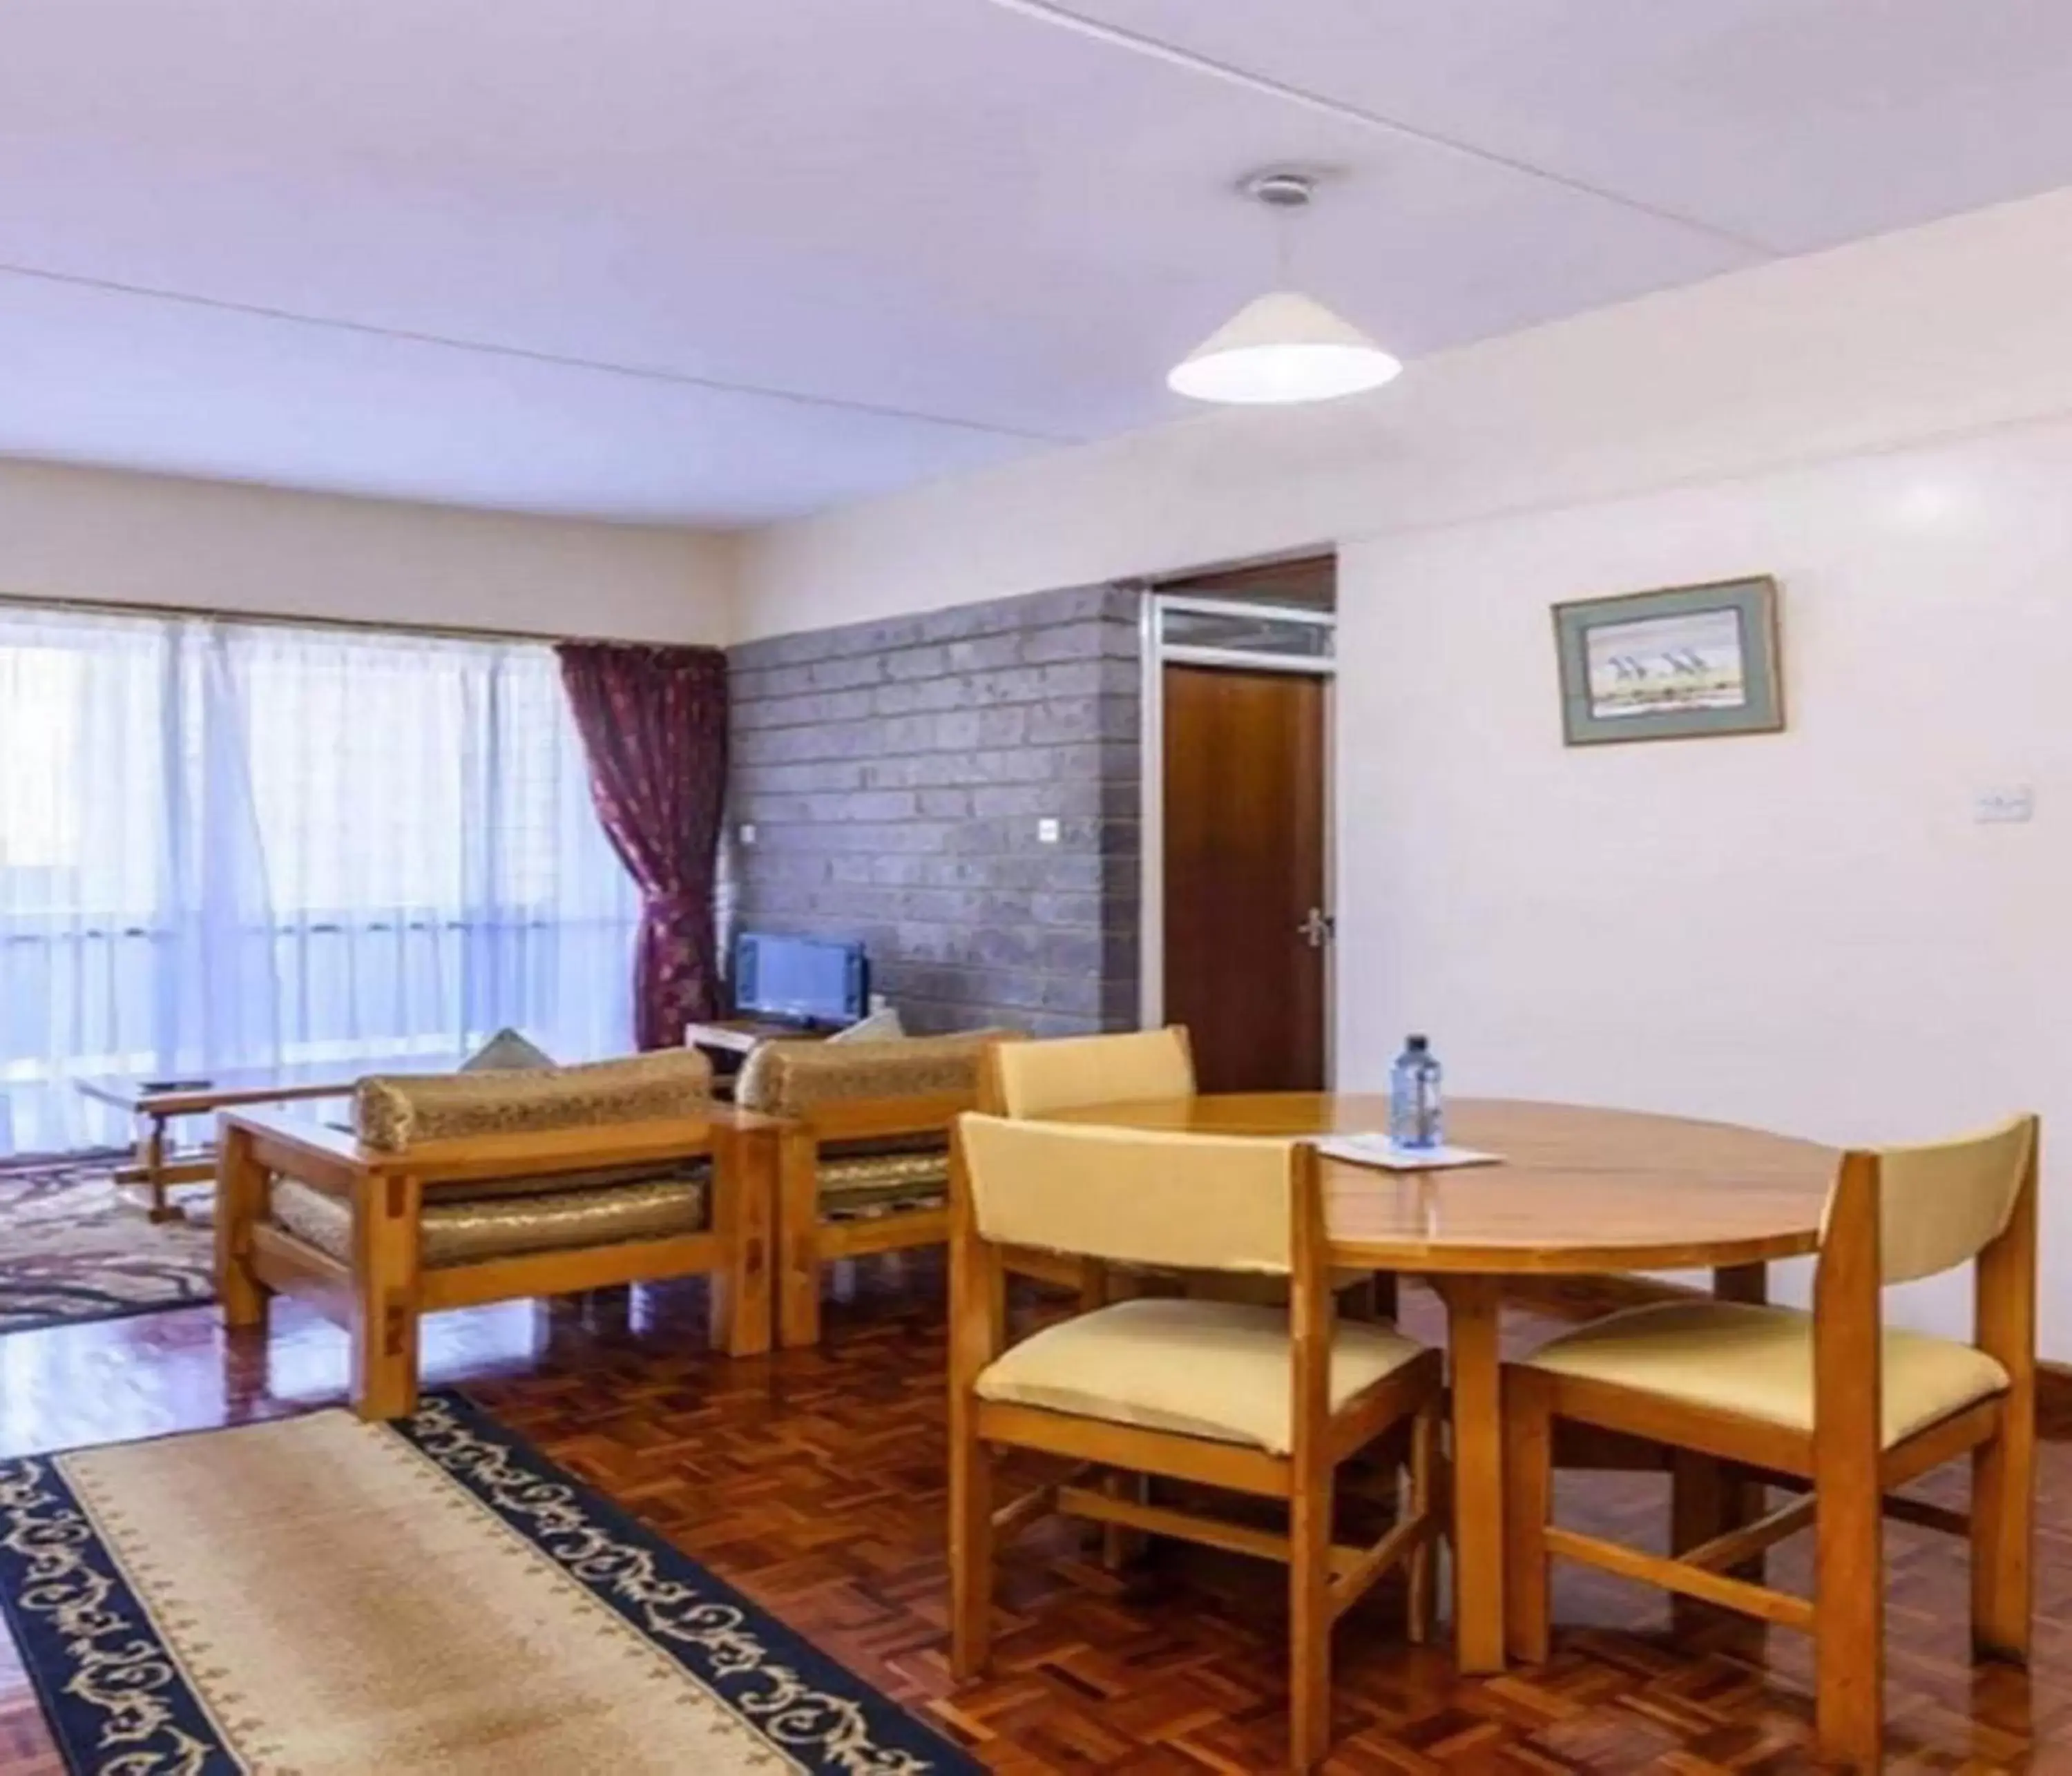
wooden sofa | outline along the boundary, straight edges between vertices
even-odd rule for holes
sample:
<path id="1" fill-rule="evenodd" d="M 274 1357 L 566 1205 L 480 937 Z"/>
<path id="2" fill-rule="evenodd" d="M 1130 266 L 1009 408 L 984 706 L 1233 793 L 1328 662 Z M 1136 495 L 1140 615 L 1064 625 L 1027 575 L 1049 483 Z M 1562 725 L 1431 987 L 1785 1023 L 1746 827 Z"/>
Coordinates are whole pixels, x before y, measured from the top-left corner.
<path id="1" fill-rule="evenodd" d="M 950 1035 L 841 1043 L 781 1038 L 759 1044 L 742 1070 L 735 1087 L 737 1107 L 780 1120 L 777 1227 L 776 1318 L 779 1339 L 786 1347 L 811 1344 L 820 1338 L 822 1270 L 834 1260 L 945 1244 L 948 1235 L 948 1138 L 956 1116 L 977 1106 L 984 1056 L 996 1044 L 1021 1041 L 1018 1033 L 991 1030 Z M 1017 1272 L 1076 1290 L 1079 1269 L 1070 1261 L 1034 1252 L 1014 1256 Z"/>
<path id="2" fill-rule="evenodd" d="M 265 1110 L 228 1111 L 221 1119 L 217 1214 L 217 1281 L 227 1326 L 263 1325 L 273 1293 L 304 1298 L 351 1332 L 352 1404 L 368 1419 L 401 1416 L 416 1407 L 421 1316 L 442 1309 L 701 1273 L 711 1278 L 713 1342 L 735 1356 L 767 1351 L 771 1341 L 771 1252 L 779 1128 L 772 1121 L 711 1101 L 709 1065 L 695 1051 L 676 1050 L 584 1067 L 444 1075 L 376 1077 L 360 1082 L 350 1130 Z"/>

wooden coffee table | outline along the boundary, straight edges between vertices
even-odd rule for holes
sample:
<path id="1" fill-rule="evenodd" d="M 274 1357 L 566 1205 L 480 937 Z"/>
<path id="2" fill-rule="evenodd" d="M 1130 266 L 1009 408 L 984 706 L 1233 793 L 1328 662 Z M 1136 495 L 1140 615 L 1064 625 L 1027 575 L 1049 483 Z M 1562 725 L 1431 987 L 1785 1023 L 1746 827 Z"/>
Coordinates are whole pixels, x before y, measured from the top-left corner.
<path id="1" fill-rule="evenodd" d="M 206 1144 L 183 1149 L 175 1145 L 171 1124 L 179 1118 L 212 1113 L 225 1108 L 349 1096 L 360 1077 L 371 1072 L 449 1071 L 458 1066 L 463 1056 L 446 1054 L 434 1055 L 384 1056 L 265 1068 L 228 1069 L 204 1077 L 180 1078 L 113 1075 L 85 1077 L 74 1082 L 83 1096 L 121 1111 L 130 1118 L 136 1137 L 136 1159 L 113 1174 L 117 1184 L 144 1187 L 150 1194 L 150 1218 L 155 1222 L 184 1219 L 184 1211 L 167 1196 L 171 1185 L 213 1178 L 216 1169 L 213 1149 Z"/>

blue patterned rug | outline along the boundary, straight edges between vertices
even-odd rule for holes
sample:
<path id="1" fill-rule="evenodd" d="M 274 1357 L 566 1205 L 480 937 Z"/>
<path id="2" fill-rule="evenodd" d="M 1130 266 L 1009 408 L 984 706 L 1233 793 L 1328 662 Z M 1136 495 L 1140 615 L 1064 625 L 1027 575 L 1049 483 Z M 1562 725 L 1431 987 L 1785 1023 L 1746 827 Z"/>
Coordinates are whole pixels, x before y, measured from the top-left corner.
<path id="1" fill-rule="evenodd" d="M 187 1194 L 195 1219 L 151 1223 L 137 1193 L 114 1184 L 109 1157 L 97 1157 L 28 1165 L 0 1165 L 0 1334 L 204 1304 L 214 1297 L 214 1241 L 206 1190 Z"/>
<path id="2" fill-rule="evenodd" d="M 457 1395 L 428 1395 L 413 1420 L 371 1426 L 339 1410 L 256 1425 L 0 1463 L 0 1603 L 69 1770 L 95 1776 L 233 1776 L 246 1772 L 520 1776 L 701 1776 L 791 1770 L 824 1776 L 972 1776 L 984 1766 Z"/>

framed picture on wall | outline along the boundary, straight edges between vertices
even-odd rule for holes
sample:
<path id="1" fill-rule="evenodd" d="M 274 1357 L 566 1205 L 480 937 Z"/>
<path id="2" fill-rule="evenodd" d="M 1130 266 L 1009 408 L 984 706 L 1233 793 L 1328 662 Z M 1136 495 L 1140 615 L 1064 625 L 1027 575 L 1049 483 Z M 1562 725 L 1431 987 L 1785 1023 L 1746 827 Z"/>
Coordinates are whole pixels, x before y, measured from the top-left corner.
<path id="1" fill-rule="evenodd" d="M 1569 746 L 1779 731 L 1784 726 L 1776 582 L 1759 577 L 1563 603 L 1553 609 L 1561 684 L 1564 738 Z"/>

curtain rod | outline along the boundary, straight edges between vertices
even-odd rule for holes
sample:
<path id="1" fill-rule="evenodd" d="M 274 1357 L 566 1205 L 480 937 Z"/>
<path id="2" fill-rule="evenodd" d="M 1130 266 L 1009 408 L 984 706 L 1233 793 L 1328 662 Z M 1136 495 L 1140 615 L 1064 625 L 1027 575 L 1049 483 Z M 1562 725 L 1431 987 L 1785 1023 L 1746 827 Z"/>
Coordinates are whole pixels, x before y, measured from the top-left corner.
<path id="1" fill-rule="evenodd" d="M 510 629 L 383 621 L 373 619 L 253 612 L 162 602 L 97 599 L 0 591 L 0 606 L 117 616 L 173 617 L 286 627 L 323 628 L 461 640 L 524 642 L 550 645 L 566 642 L 637 647 L 664 647 L 698 645 Z"/>

